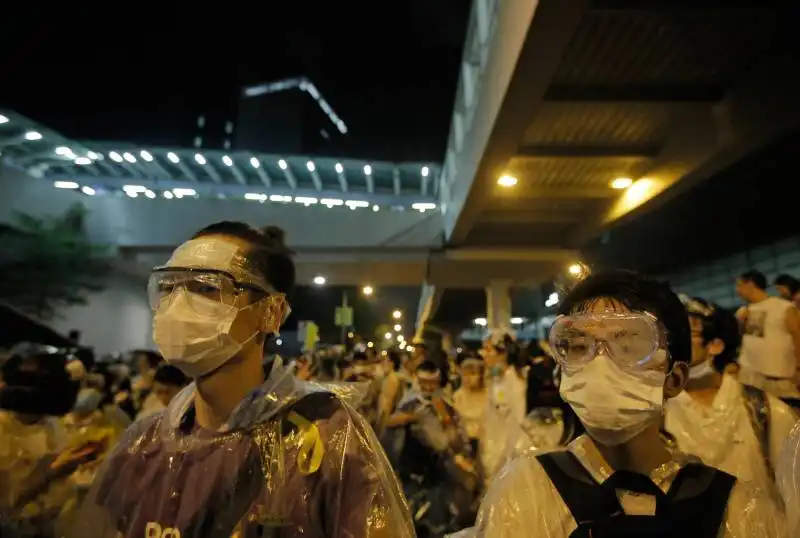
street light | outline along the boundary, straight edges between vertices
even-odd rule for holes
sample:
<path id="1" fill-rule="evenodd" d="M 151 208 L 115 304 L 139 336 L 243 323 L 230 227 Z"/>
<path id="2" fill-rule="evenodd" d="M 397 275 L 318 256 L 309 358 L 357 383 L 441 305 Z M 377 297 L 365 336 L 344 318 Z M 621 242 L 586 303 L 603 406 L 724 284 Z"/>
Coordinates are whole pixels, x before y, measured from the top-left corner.
<path id="1" fill-rule="evenodd" d="M 402 343 L 405 342 L 405 339 L 403 335 L 401 334 L 397 336 L 397 338 L 398 342 Z"/>
<path id="2" fill-rule="evenodd" d="M 391 340 L 392 338 L 392 333 L 390 332 L 386 332 L 384 336 L 386 340 Z"/>
<path id="3" fill-rule="evenodd" d="M 352 339 L 354 337 L 354 333 L 352 332 L 348 332 L 348 338 Z"/>
<path id="4" fill-rule="evenodd" d="M 576 276 L 580 275 L 582 271 L 582 268 L 580 264 L 576 263 L 569 266 L 568 271 L 571 275 Z"/>
<path id="5" fill-rule="evenodd" d="M 395 324 L 393 328 L 394 330 L 394 331 L 398 332 L 402 331 L 402 326 L 399 324 Z"/>
<path id="6" fill-rule="evenodd" d="M 475 318 L 473 322 L 475 325 L 485 327 L 487 324 L 487 319 L 485 318 L 481 317 L 479 318 Z"/>
<path id="7" fill-rule="evenodd" d="M 524 320 L 524 318 L 520 317 L 512 317 L 510 320 L 510 322 L 514 325 L 519 325 L 523 324 Z"/>
<path id="8" fill-rule="evenodd" d="M 321 286 L 326 284 L 326 278 L 323 276 L 319 275 L 315 277 L 314 276 L 313 283 L 316 285 Z"/>
<path id="9" fill-rule="evenodd" d="M 402 312 L 398 309 L 397 309 L 393 311 L 392 315 L 393 319 L 399 320 L 402 316 Z"/>
<path id="10" fill-rule="evenodd" d="M 362 293 L 366 296 L 370 296 L 373 294 L 374 290 L 372 286 L 367 285 L 362 288 Z"/>

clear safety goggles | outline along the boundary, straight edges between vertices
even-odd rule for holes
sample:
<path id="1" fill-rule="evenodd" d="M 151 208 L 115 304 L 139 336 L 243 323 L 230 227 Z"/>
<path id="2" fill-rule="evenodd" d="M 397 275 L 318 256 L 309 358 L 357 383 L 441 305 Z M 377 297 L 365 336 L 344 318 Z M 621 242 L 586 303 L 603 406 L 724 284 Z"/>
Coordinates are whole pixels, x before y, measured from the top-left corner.
<path id="1" fill-rule="evenodd" d="M 221 270 L 169 267 L 154 269 L 149 278 L 148 285 L 148 295 L 150 306 L 154 311 L 168 306 L 181 290 L 191 307 L 196 307 L 200 312 L 208 304 L 207 300 L 232 306 L 245 306 L 236 304 L 237 299 L 245 290 L 253 293 L 255 299 L 251 304 L 269 296 L 278 297 L 283 295 L 270 292 L 252 284 L 237 281 L 231 274 Z"/>
<path id="2" fill-rule="evenodd" d="M 601 354 L 611 359 L 623 370 L 637 370 L 650 369 L 658 366 L 666 360 L 666 352 L 658 352 L 665 347 L 665 339 L 654 317 L 646 313 L 602 313 L 600 314 L 583 314 L 572 316 L 559 316 L 554 322 L 550 330 L 549 341 L 555 359 L 566 369 L 579 368 Z"/>

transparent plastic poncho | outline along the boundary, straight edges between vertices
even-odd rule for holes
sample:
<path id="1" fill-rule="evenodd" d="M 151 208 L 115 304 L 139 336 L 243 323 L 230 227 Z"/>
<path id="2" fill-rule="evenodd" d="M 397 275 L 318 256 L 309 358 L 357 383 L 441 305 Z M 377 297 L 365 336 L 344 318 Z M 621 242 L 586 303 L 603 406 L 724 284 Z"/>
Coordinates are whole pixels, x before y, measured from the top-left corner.
<path id="1" fill-rule="evenodd" d="M 415 536 L 410 514 L 398 482 L 376 438 L 361 416 L 332 392 L 294 379 L 276 358 L 266 383 L 243 400 L 219 432 L 202 431 L 192 426 L 194 384 L 176 396 L 165 411 L 132 426 L 116 450 L 107 459 L 83 505 L 69 537 L 84 538 L 158 537 L 162 538 L 251 537 L 394 537 L 403 538 Z"/>
<path id="2" fill-rule="evenodd" d="M 475 528 L 463 531 L 458 537 L 525 538 L 566 538 L 577 528 L 577 524 L 557 490 L 536 458 L 538 453 L 529 452 L 511 462 L 498 473 L 482 501 Z M 784 515 L 774 500 L 746 483 L 736 482 L 728 501 L 726 519 L 721 525 L 720 536 L 726 538 L 783 538 L 787 536 Z M 613 474 L 613 469 L 605 462 L 588 436 L 584 435 L 575 440 L 567 447 L 598 482 L 602 483 Z M 650 476 L 654 483 L 663 490 L 668 489 L 680 469 L 687 463 L 696 462 L 696 458 L 675 452 L 671 461 L 656 468 Z M 647 515 L 655 506 L 655 501 L 648 502 L 648 496 L 617 490 L 620 503 L 627 514 Z"/>
<path id="3" fill-rule="evenodd" d="M 784 501 L 786 509 L 787 524 L 789 531 L 789 536 L 794 537 L 800 536 L 800 421 L 794 427 L 784 446 L 780 459 L 776 467 L 777 484 Z"/>
<path id="4" fill-rule="evenodd" d="M 491 377 L 487 384 L 488 395 L 486 411 L 484 417 L 484 425 L 483 434 L 480 440 L 480 457 L 486 478 L 490 478 L 497 472 L 504 462 L 518 436 L 520 427 L 525 417 L 525 382 L 518 377 L 514 368 L 508 368 L 501 376 Z"/>

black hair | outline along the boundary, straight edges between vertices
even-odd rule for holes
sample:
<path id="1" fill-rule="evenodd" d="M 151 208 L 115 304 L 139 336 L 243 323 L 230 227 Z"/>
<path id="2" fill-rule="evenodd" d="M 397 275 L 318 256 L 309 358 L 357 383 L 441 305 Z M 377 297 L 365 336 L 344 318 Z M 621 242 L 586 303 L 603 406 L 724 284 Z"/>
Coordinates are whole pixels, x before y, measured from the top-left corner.
<path id="1" fill-rule="evenodd" d="M 703 344 L 706 345 L 718 338 L 724 345 L 724 350 L 714 358 L 714 368 L 721 373 L 727 365 L 736 362 L 742 340 L 738 322 L 734 314 L 730 311 L 708 302 L 700 298 L 693 298 L 694 301 L 704 306 L 707 310 L 703 312 L 688 310 L 689 316 L 702 320 L 702 334 Z"/>
<path id="2" fill-rule="evenodd" d="M 432 360 L 426 359 L 420 363 L 416 370 L 419 371 L 431 373 L 441 373 L 441 370 L 437 364 Z"/>
<path id="3" fill-rule="evenodd" d="M 145 357 L 150 368 L 156 369 L 155 368 L 159 367 L 164 361 L 163 357 L 158 353 L 154 351 L 146 349 L 135 349 L 131 353 L 137 360 L 140 355 Z"/>
<path id="4" fill-rule="evenodd" d="M 210 225 L 200 230 L 194 234 L 193 239 L 211 235 L 224 235 L 241 239 L 249 243 L 253 247 L 245 256 L 252 265 L 252 271 L 259 273 L 279 292 L 290 295 L 295 285 L 296 273 L 293 257 L 293 252 L 285 245 L 285 233 L 281 228 L 274 226 L 269 226 L 259 229 L 242 222 L 232 221 L 222 221 Z"/>
<path id="5" fill-rule="evenodd" d="M 456 365 L 461 366 L 463 362 L 469 359 L 476 360 L 483 362 L 483 358 L 476 352 L 471 350 L 466 350 L 457 354 L 456 361 Z"/>
<path id="6" fill-rule="evenodd" d="M 592 274 L 578 284 L 565 298 L 559 308 L 559 313 L 563 315 L 590 310 L 597 301 L 606 298 L 618 303 L 631 311 L 648 312 L 655 316 L 666 332 L 670 367 L 674 361 L 691 362 L 691 333 L 687 315 L 683 304 L 667 283 L 661 282 L 632 271 L 622 270 L 611 270 Z"/>
<path id="7" fill-rule="evenodd" d="M 800 280 L 799 280 L 792 276 L 787 274 L 781 274 L 775 279 L 774 284 L 776 286 L 784 286 L 789 289 L 792 296 L 796 294 L 800 289 Z"/>
<path id="8" fill-rule="evenodd" d="M 15 412 L 55 416 L 63 416 L 72 409 L 80 387 L 79 381 L 73 379 L 67 368 L 69 361 L 78 360 L 62 349 L 57 349 L 50 346 L 33 343 L 22 343 L 14 346 L 10 357 L 2 366 L 2 377 L 5 385 L 0 392 L 0 408 Z"/>
<path id="9" fill-rule="evenodd" d="M 391 349 L 387 353 L 387 358 L 391 361 L 392 365 L 392 369 L 395 371 L 399 370 L 402 362 L 401 354 L 397 350 Z"/>
<path id="10" fill-rule="evenodd" d="M 189 380 L 183 372 L 175 366 L 166 363 L 161 365 L 160 365 L 154 374 L 153 381 L 166 385 L 178 387 L 182 387 L 186 385 Z"/>
<path id="11" fill-rule="evenodd" d="M 764 274 L 758 271 L 754 270 L 750 270 L 741 274 L 739 278 L 743 281 L 751 282 L 757 287 L 762 290 L 766 290 L 767 286 L 767 280 Z"/>

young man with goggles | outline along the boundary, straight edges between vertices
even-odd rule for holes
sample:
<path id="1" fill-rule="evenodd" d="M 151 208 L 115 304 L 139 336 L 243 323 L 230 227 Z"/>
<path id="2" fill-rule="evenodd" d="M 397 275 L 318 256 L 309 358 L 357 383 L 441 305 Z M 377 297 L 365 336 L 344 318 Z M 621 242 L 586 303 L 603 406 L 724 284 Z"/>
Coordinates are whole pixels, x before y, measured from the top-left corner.
<path id="1" fill-rule="evenodd" d="M 593 274 L 578 284 L 561 304 L 560 313 L 551 330 L 551 347 L 562 368 L 560 393 L 584 424 L 588 433 L 577 438 L 563 451 L 525 455 L 510 462 L 496 477 L 483 501 L 474 535 L 489 537 L 576 537 L 600 536 L 785 537 L 784 517 L 772 500 L 736 481 L 734 477 L 703 465 L 697 458 L 671 451 L 659 432 L 664 401 L 679 394 L 687 378 L 691 349 L 690 331 L 683 305 L 668 286 L 625 270 Z"/>
<path id="2" fill-rule="evenodd" d="M 277 360 L 263 365 L 264 342 L 281 327 L 289 312 L 287 297 L 295 282 L 295 266 L 280 229 L 271 228 L 261 231 L 242 223 L 221 221 L 202 230 L 176 250 L 165 266 L 154 269 L 149 288 L 154 314 L 153 339 L 167 362 L 181 369 L 194 382 L 172 399 L 166 409 L 135 424 L 111 455 L 85 501 L 72 536 L 114 538 L 213 536 L 350 537 L 413 537 L 413 526 L 399 485 L 371 429 L 359 415 L 328 390 L 299 381 Z"/>
<path id="3" fill-rule="evenodd" d="M 665 428 L 676 440 L 681 450 L 701 457 L 704 462 L 750 483 L 778 498 L 774 470 L 781 450 L 797 418 L 793 410 L 779 399 L 759 389 L 741 384 L 731 375 L 722 374 L 726 365 L 735 361 L 741 339 L 734 314 L 700 299 L 681 297 L 688 315 L 692 339 L 692 359 L 688 383 L 682 393 L 667 402 L 665 409 Z"/>

